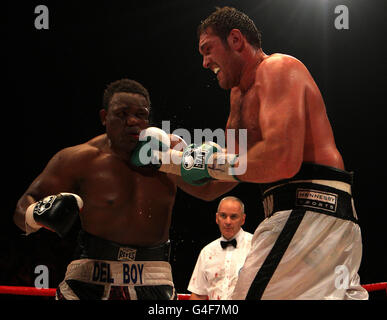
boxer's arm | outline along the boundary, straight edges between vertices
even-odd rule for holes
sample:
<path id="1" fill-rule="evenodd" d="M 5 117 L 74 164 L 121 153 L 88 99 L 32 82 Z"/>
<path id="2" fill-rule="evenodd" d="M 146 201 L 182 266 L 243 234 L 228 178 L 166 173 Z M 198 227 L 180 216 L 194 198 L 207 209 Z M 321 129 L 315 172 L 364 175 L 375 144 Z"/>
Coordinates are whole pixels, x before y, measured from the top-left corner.
<path id="1" fill-rule="evenodd" d="M 25 216 L 26 211 L 29 206 L 49 195 L 57 194 L 63 192 L 74 192 L 75 180 L 75 174 L 74 172 L 78 166 L 74 165 L 73 161 L 77 158 L 74 154 L 74 147 L 72 148 L 67 148 L 60 151 L 49 161 L 47 165 L 41 173 L 32 183 L 18 201 L 16 207 L 13 217 L 14 222 L 21 230 L 26 231 Z"/>
<path id="2" fill-rule="evenodd" d="M 212 201 L 235 188 L 238 184 L 238 182 L 226 182 L 214 180 L 210 181 L 206 184 L 201 186 L 195 186 L 187 183 L 179 176 L 174 175 L 178 187 L 185 192 L 197 198 L 201 199 L 205 201 Z"/>
<path id="3" fill-rule="evenodd" d="M 313 84 L 313 79 L 303 64 L 299 61 L 290 57 L 274 58 L 263 61 L 257 72 L 256 82 L 252 88 L 257 96 L 255 100 L 259 102 L 259 120 L 258 118 L 262 139 L 253 146 L 249 147 L 248 151 L 235 156 L 215 152 L 210 159 L 212 163 L 207 166 L 208 175 L 215 179 L 226 181 L 238 180 L 242 182 L 265 183 L 272 182 L 292 177 L 297 173 L 303 160 L 306 121 L 305 100 L 308 84 Z M 191 170 L 188 174 L 196 174 L 205 170 Z"/>
<path id="4" fill-rule="evenodd" d="M 180 175 L 174 174 L 169 174 L 170 177 L 175 180 L 178 187 L 185 192 L 197 198 L 201 199 L 205 201 L 212 201 L 226 193 L 230 191 L 238 185 L 238 182 L 226 182 L 213 180 L 204 185 L 200 186 L 191 185 L 183 180 Z M 172 148 L 177 151 L 183 151 L 186 146 L 187 146 L 183 139 L 178 136 L 174 135 L 170 135 L 171 147 Z M 180 171 L 180 164 L 177 169 Z"/>
<path id="5" fill-rule="evenodd" d="M 263 139 L 250 148 L 246 154 L 239 157 L 239 163 L 246 163 L 246 172 L 238 177 L 242 181 L 260 183 L 272 182 L 294 176 L 298 171 L 303 160 L 306 115 L 305 114 L 305 93 L 307 85 L 311 78 L 310 74 L 302 63 L 295 59 L 288 59 L 271 62 L 271 66 L 263 63 L 259 77 L 260 81 L 255 84 L 256 93 L 259 97 L 260 106 L 259 126 L 261 130 Z"/>

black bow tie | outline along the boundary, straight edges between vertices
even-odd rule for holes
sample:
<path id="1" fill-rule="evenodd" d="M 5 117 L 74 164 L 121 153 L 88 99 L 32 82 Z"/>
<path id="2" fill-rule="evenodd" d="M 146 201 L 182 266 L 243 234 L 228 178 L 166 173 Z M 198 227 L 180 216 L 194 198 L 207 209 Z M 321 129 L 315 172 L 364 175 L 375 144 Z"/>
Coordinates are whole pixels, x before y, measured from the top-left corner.
<path id="1" fill-rule="evenodd" d="M 227 246 L 232 245 L 235 249 L 237 245 L 237 242 L 235 238 L 229 241 L 221 241 L 220 244 L 221 242 L 221 246 L 224 250 Z"/>

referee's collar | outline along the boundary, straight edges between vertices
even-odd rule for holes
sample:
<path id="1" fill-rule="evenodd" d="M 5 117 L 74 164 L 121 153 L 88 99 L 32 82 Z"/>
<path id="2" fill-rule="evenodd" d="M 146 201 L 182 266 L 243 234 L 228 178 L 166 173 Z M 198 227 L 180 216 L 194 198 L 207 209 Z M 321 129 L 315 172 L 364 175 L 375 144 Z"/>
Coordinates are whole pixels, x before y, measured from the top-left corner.
<path id="1" fill-rule="evenodd" d="M 242 236 L 244 232 L 244 231 L 241 227 L 240 229 L 232 238 L 228 239 L 226 239 L 222 234 L 219 240 L 220 241 L 230 241 L 234 239 L 236 239 L 238 243 L 240 241 Z"/>

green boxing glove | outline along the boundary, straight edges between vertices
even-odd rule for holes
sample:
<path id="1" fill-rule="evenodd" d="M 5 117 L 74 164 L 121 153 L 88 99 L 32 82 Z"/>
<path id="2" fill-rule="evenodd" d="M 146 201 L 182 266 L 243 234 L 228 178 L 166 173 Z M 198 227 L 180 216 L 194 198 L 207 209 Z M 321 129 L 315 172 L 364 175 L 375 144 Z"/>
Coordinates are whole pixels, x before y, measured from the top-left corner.
<path id="1" fill-rule="evenodd" d="M 217 152 L 221 152 L 222 148 L 214 142 L 207 142 L 200 146 L 192 144 L 185 148 L 182 156 L 181 169 L 181 176 L 184 181 L 192 185 L 200 186 L 205 184 L 214 179 L 212 178 L 208 171 L 208 160 L 211 156 L 213 154 Z"/>

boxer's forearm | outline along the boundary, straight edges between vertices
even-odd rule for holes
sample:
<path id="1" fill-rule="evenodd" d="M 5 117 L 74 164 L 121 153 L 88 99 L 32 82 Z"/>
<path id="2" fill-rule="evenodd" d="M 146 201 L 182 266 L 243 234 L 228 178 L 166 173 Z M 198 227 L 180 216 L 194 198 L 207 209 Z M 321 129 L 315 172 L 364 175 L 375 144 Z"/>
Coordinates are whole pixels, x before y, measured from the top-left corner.
<path id="1" fill-rule="evenodd" d="M 217 180 L 209 181 L 207 184 L 199 186 L 192 185 L 184 181 L 181 177 L 181 170 L 182 152 L 171 150 L 167 163 L 163 163 L 160 168 L 160 171 L 167 172 L 165 173 L 173 174 L 179 188 L 185 192 L 197 198 L 201 199 L 205 201 L 212 201 L 217 198 L 233 189 L 239 182 L 233 182 L 215 181 Z"/>
<path id="2" fill-rule="evenodd" d="M 25 220 L 25 213 L 27 208 L 33 203 L 37 201 L 38 200 L 28 194 L 24 194 L 17 203 L 15 211 L 13 216 L 13 220 L 17 227 L 21 229 L 22 231 L 26 231 Z"/>
<path id="3" fill-rule="evenodd" d="M 240 182 L 232 173 L 236 171 L 231 169 L 230 170 L 230 165 L 234 163 L 235 157 L 238 155 L 232 154 L 224 154 L 223 152 L 221 157 L 220 153 L 216 153 L 213 158 L 211 157 L 207 166 L 208 174 L 214 179 L 219 180 L 225 182 Z M 178 151 L 170 149 L 168 153 L 163 153 L 159 152 L 158 157 L 161 161 L 160 171 L 178 176 L 182 176 L 182 170 L 183 152 Z"/>
<path id="4" fill-rule="evenodd" d="M 187 193 L 197 198 L 201 199 L 205 201 L 212 201 L 235 188 L 238 184 L 237 182 L 233 182 L 211 181 L 204 185 L 200 186 L 194 186 L 187 183 L 183 181 L 182 177 L 177 177 L 176 179 L 178 187 Z"/>

